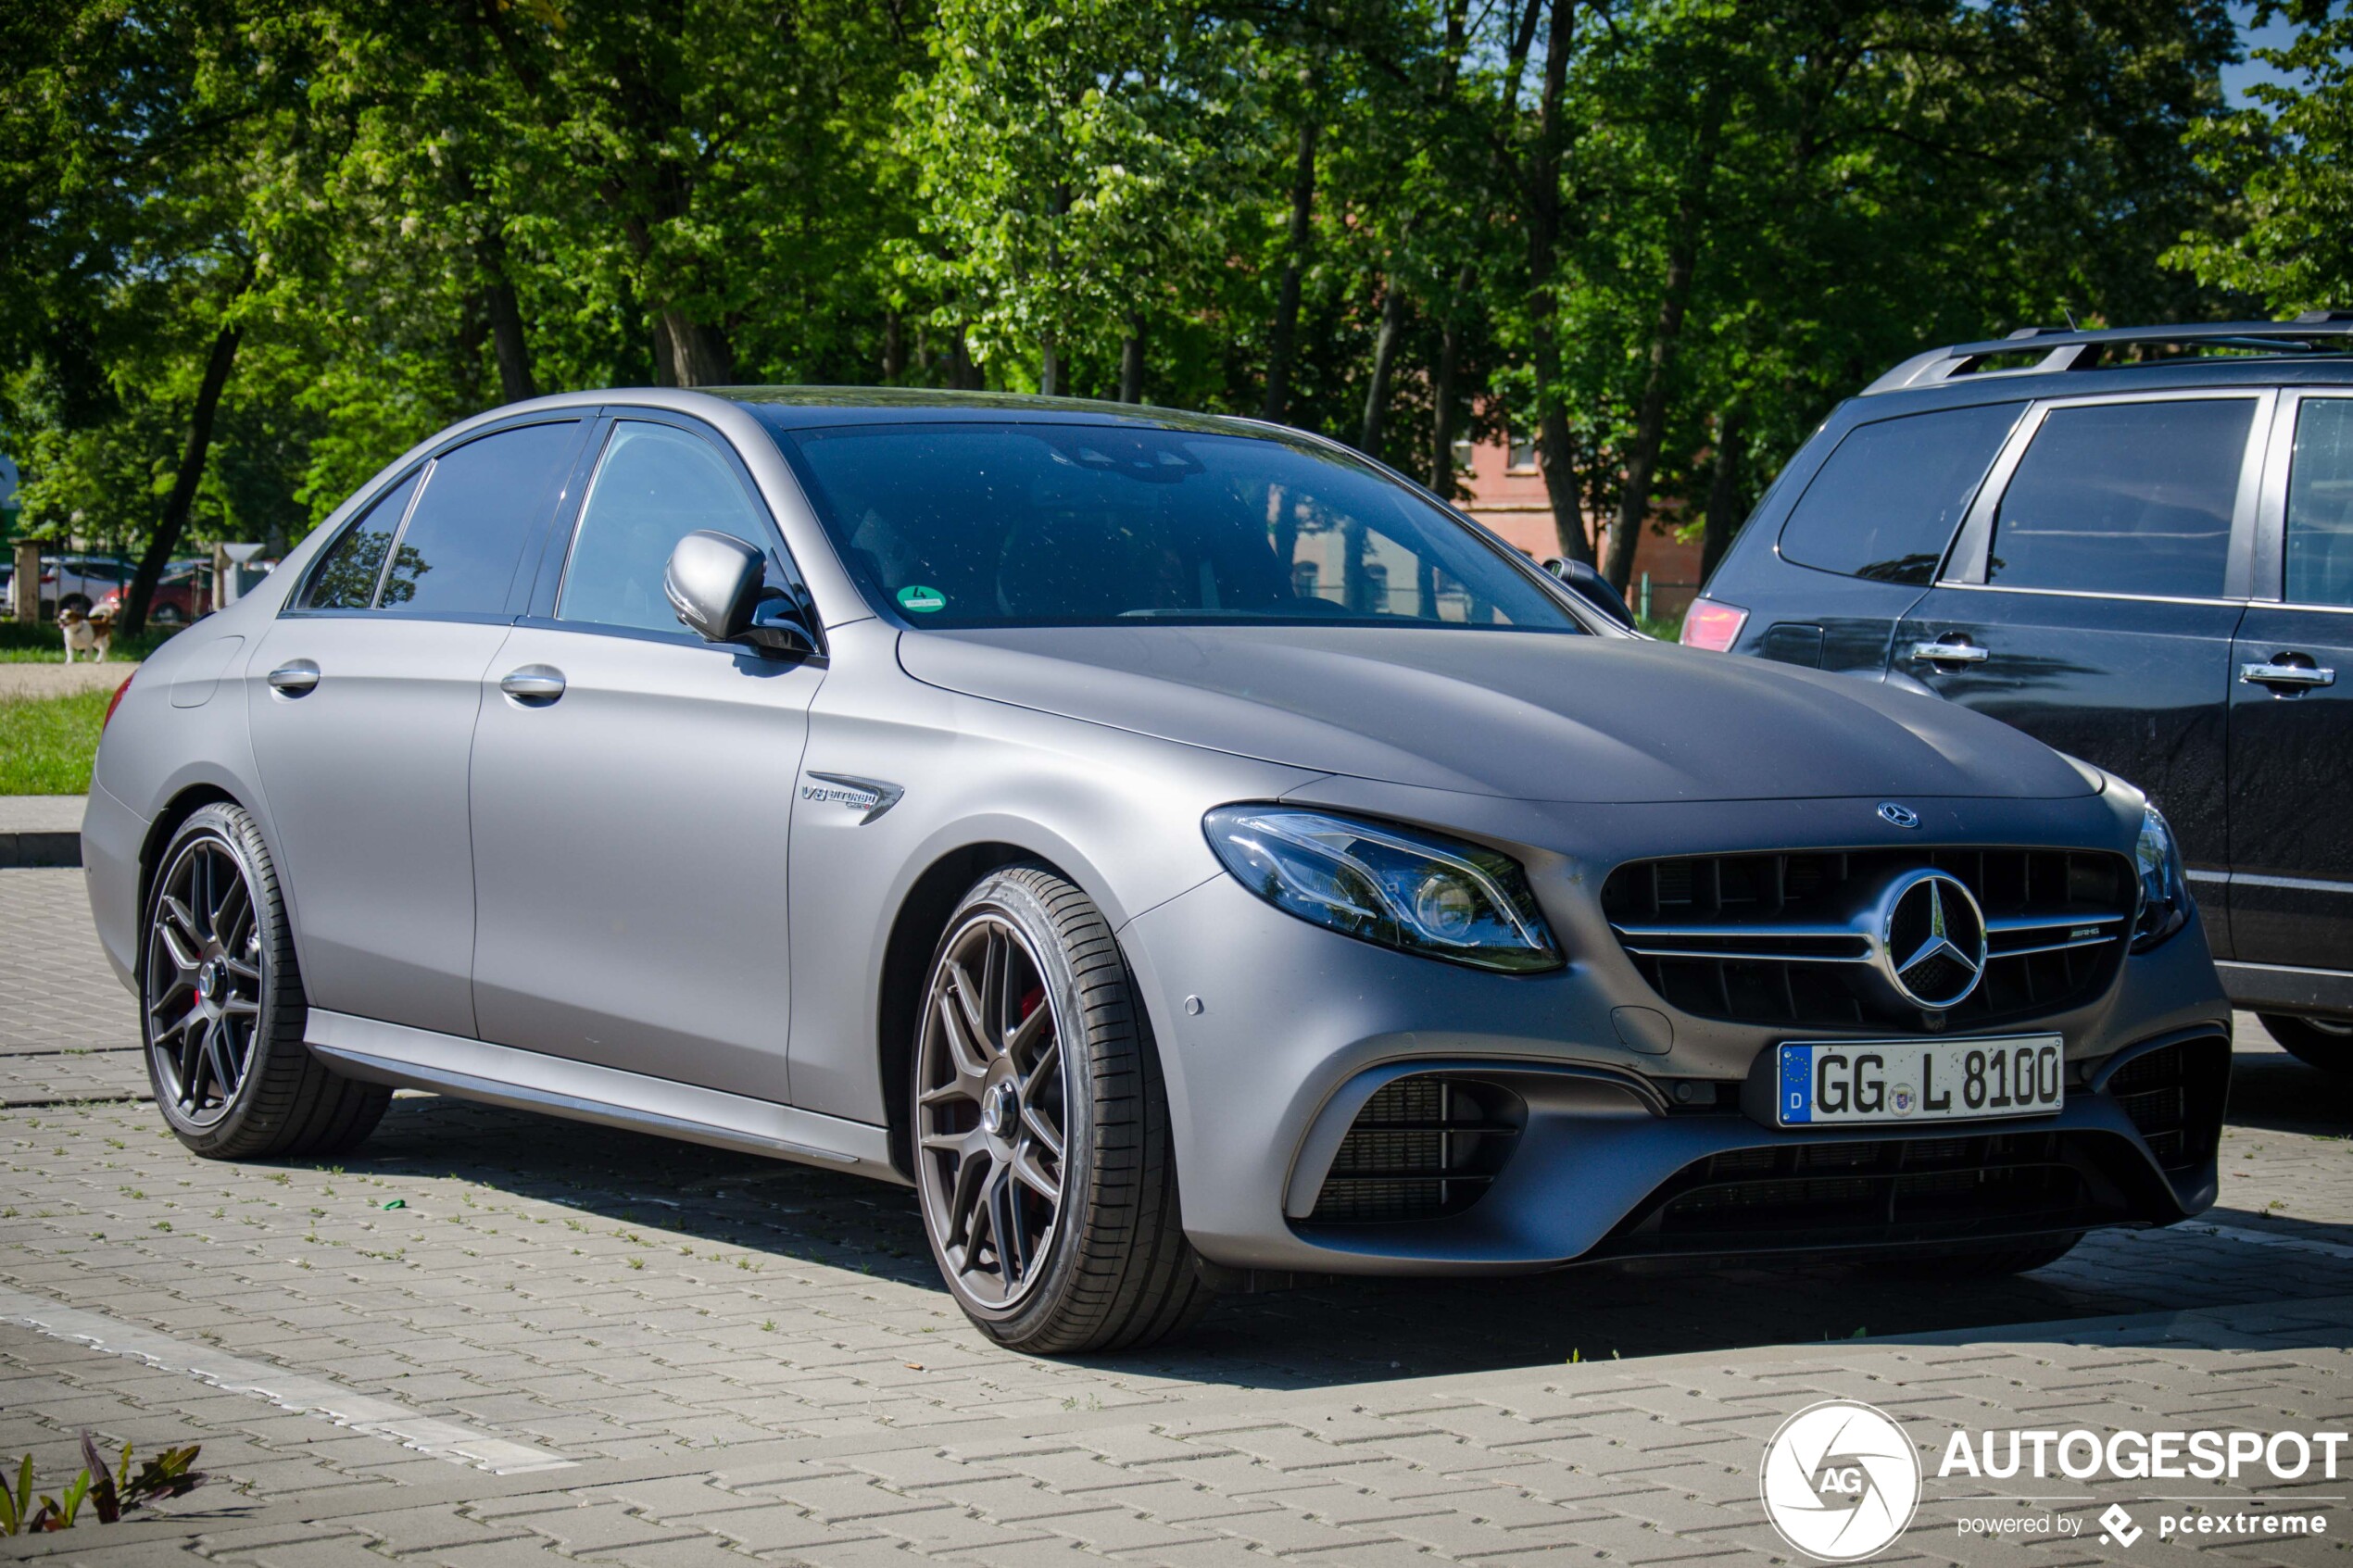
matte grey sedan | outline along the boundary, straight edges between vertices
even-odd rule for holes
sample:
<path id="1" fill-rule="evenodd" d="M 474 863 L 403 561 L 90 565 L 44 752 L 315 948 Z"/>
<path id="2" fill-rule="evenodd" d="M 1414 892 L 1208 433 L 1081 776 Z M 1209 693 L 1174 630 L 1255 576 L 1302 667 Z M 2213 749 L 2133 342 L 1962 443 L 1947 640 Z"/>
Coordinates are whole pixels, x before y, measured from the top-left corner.
<path id="1" fill-rule="evenodd" d="M 2165 1224 L 2213 1201 L 2230 1021 L 2168 828 L 2135 788 L 1960 708 L 1837 677 L 1702 655 L 1631 634 L 1422 489 L 1332 442 L 1255 423 L 1087 403 L 910 394 L 751 390 L 580 394 L 511 407 L 454 427 L 385 468 L 242 601 L 165 645 L 120 696 L 94 768 L 83 853 L 104 947 L 138 997 L 159 1111 L 207 1158 L 321 1157 L 363 1139 L 401 1085 L 813 1163 L 911 1185 L 949 1289 L 988 1335 L 1035 1352 L 1136 1347 L 1184 1326 L 1216 1293 L 1322 1274 L 1535 1272 L 1570 1262 L 1738 1253 L 1843 1258 L 1950 1275 L 2039 1267 L 2093 1226 Z"/>

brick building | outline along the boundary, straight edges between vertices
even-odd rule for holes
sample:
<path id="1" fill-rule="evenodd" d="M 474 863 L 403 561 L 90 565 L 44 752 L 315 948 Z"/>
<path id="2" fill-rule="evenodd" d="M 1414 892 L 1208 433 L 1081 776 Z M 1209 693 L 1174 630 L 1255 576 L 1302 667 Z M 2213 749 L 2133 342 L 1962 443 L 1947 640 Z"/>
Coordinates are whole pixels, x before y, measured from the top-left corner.
<path id="1" fill-rule="evenodd" d="M 1533 440 L 1515 431 L 1508 438 L 1456 445 L 1456 462 L 1469 496 L 1460 504 L 1472 517 L 1531 557 L 1541 559 L 1560 553 L 1544 482 L 1537 466 Z M 1644 577 L 1649 577 L 1650 612 L 1655 618 L 1678 620 L 1699 588 L 1701 546 L 1696 537 L 1687 544 L 1676 539 L 1671 514 L 1654 518 L 1638 545 L 1628 600 L 1641 609 Z M 1600 551 L 1606 551 L 1610 525 L 1604 522 L 1598 531 Z"/>

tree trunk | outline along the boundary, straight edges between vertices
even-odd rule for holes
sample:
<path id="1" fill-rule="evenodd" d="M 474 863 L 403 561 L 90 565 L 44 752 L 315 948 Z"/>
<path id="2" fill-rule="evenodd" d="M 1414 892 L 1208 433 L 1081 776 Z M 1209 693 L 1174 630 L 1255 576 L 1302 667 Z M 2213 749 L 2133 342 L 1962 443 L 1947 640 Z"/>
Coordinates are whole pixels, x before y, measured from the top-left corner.
<path id="1" fill-rule="evenodd" d="M 952 338 L 949 372 L 949 383 L 951 390 L 965 391 L 979 390 L 983 383 L 981 374 L 972 358 L 968 337 L 963 328 L 959 326 Z"/>
<path id="2" fill-rule="evenodd" d="M 216 335 L 192 412 L 189 433 L 182 458 L 153 534 L 124 597 L 123 613 L 117 631 L 132 636 L 143 632 L 157 583 L 180 545 L 205 468 L 219 406 L 242 338 L 239 325 L 224 325 Z"/>
<path id="3" fill-rule="evenodd" d="M 511 403 L 536 397 L 537 392 L 518 299 L 511 282 L 501 270 L 484 292 L 484 302 L 501 383 L 502 401 Z"/>
<path id="4" fill-rule="evenodd" d="M 1054 396 L 1059 395 L 1060 374 L 1060 361 L 1055 341 L 1050 334 L 1041 339 L 1039 379 L 1040 395 Z"/>
<path id="5" fill-rule="evenodd" d="M 1262 418 L 1271 422 L 1285 422 L 1289 410 L 1290 362 L 1300 307 L 1303 271 L 1311 245 L 1316 153 L 1321 126 L 1311 82 L 1302 106 L 1298 138 L 1285 269 L 1280 284 L 1271 340 Z"/>
<path id="6" fill-rule="evenodd" d="M 881 374 L 886 384 L 895 384 L 904 372 L 906 365 L 903 324 L 900 313 L 895 309 L 886 311 L 884 323 Z"/>
<path id="7" fill-rule="evenodd" d="M 1432 369 L 1431 385 L 1433 408 L 1428 483 L 1435 494 L 1450 502 L 1453 499 L 1455 383 L 1460 355 L 1461 332 L 1458 322 L 1450 319 L 1441 326 L 1439 346 Z"/>
<path id="8" fill-rule="evenodd" d="M 1670 238 L 1664 293 L 1650 344 L 1644 384 L 1624 464 L 1625 474 L 1604 574 L 1622 596 L 1629 589 L 1642 529 L 1651 508 L 1653 483 L 1664 438 L 1672 369 L 1691 293 L 1708 187 L 1712 181 L 1723 110 L 1723 94 L 1711 90 L 1693 163 L 1685 179 Z"/>
<path id="9" fill-rule="evenodd" d="M 1131 313 L 1122 345 L 1119 399 L 1122 403 L 1139 404 L 1143 401 L 1145 325 L 1141 313 Z"/>
<path id="10" fill-rule="evenodd" d="M 1704 524 L 1700 574 L 1703 586 L 1721 560 L 1742 521 L 1735 513 L 1739 504 L 1739 468 L 1743 456 L 1743 415 L 1737 406 L 1718 415 L 1714 467 Z"/>
<path id="11" fill-rule="evenodd" d="M 1524 192 L 1528 232 L 1530 338 L 1536 382 L 1539 456 L 1560 547 L 1566 557 L 1592 565 L 1595 556 L 1579 504 L 1574 446 L 1561 380 L 1563 371 L 1557 329 L 1554 281 L 1558 264 L 1564 103 L 1567 65 L 1574 40 L 1574 0 L 1552 0 L 1535 145 L 1529 157 Z"/>
<path id="12" fill-rule="evenodd" d="M 664 306 L 656 314 L 656 353 L 661 384 L 684 388 L 731 384 L 734 379 L 731 346 L 723 329 L 693 320 L 681 307 Z"/>
<path id="13" fill-rule="evenodd" d="M 1358 449 L 1378 459 L 1389 400 L 1391 373 L 1403 327 L 1403 295 L 1393 275 L 1384 280 L 1384 298 L 1364 412 Z"/>

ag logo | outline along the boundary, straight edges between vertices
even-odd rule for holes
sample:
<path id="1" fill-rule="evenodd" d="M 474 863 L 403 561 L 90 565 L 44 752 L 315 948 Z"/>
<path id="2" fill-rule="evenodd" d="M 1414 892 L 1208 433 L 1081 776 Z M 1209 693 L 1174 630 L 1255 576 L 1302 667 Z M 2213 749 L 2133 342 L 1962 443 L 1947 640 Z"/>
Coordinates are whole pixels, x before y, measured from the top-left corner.
<path id="1" fill-rule="evenodd" d="M 1760 1474 L 1760 1490 L 1767 1516 L 1781 1538 L 1799 1552 L 1823 1562 L 1843 1562 L 1871 1557 L 1895 1540 L 1910 1523 L 1919 1499 L 1922 1474 L 1914 1447 L 1899 1426 L 1878 1409 L 1857 1402 L 1832 1399 L 1806 1408 L 1786 1421 L 1768 1442 Z"/>

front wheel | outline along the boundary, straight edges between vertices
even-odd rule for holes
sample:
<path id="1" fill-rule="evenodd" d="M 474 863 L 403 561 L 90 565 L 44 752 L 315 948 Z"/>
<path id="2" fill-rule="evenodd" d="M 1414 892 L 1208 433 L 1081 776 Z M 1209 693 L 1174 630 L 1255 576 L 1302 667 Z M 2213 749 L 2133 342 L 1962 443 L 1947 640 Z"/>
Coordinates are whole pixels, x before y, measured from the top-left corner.
<path id="1" fill-rule="evenodd" d="M 180 827 L 165 849 L 148 896 L 139 972 L 144 1044 L 157 1103 L 176 1136 L 200 1157 L 223 1160 L 339 1152 L 363 1140 L 384 1113 L 391 1091 L 337 1075 L 311 1055 L 303 1041 L 307 1008 L 276 877 L 257 827 L 243 809 L 224 803 L 199 808 Z"/>
<path id="2" fill-rule="evenodd" d="M 2264 1012 L 2258 1017 L 2277 1043 L 2306 1063 L 2331 1073 L 2353 1074 L 2353 1022 Z"/>
<path id="3" fill-rule="evenodd" d="M 957 1303 L 989 1337 L 1018 1351 L 1049 1354 L 1144 1347 L 1185 1327 L 1208 1307 L 1212 1293 L 1182 1230 L 1165 1096 L 1142 1011 L 1107 922 L 1082 891 L 1040 867 L 1014 866 L 989 874 L 968 894 L 950 920 L 926 981 L 911 1094 L 915 1175 L 930 1248 Z"/>

